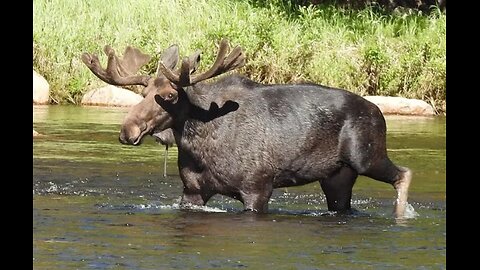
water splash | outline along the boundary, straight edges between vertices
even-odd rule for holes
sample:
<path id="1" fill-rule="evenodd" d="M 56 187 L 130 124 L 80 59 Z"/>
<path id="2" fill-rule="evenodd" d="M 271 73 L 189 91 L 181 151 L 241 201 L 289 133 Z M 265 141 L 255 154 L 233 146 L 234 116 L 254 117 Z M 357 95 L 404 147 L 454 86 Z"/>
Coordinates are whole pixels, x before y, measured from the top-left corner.
<path id="1" fill-rule="evenodd" d="M 124 204 L 120 205 L 104 204 L 97 204 L 96 207 L 104 209 L 119 210 L 117 211 L 132 210 L 146 211 L 157 210 L 183 210 L 185 209 L 194 211 L 205 212 L 219 213 L 223 213 L 227 212 L 227 210 L 214 207 L 193 205 L 180 205 L 180 203 L 165 204 L 157 203 L 149 203 L 145 204 Z"/>
<path id="2" fill-rule="evenodd" d="M 46 193 L 53 193 L 58 191 L 58 186 L 54 183 L 50 181 L 49 183 L 48 181 L 49 186 L 45 190 Z"/>
<path id="3" fill-rule="evenodd" d="M 189 204 L 183 205 L 178 204 L 180 203 L 175 203 L 171 205 L 172 209 L 186 209 L 191 210 L 204 212 L 221 213 L 226 213 L 227 211 L 228 210 L 217 208 L 218 207 L 202 206 Z"/>
<path id="4" fill-rule="evenodd" d="M 352 204 L 355 205 L 368 205 L 372 203 L 373 201 L 374 200 L 370 197 L 371 198 L 362 199 L 358 199 L 352 200 Z"/>
<path id="5" fill-rule="evenodd" d="M 399 217 L 395 218 L 395 221 L 396 225 L 403 226 L 408 226 L 409 224 L 409 220 L 413 219 L 419 216 L 419 215 L 415 210 L 412 205 L 407 202 L 405 209 L 404 215 L 401 217 Z"/>
<path id="6" fill-rule="evenodd" d="M 406 209 L 405 207 L 404 219 L 410 219 L 418 217 L 419 215 L 415 210 L 413 206 L 407 202 Z"/>

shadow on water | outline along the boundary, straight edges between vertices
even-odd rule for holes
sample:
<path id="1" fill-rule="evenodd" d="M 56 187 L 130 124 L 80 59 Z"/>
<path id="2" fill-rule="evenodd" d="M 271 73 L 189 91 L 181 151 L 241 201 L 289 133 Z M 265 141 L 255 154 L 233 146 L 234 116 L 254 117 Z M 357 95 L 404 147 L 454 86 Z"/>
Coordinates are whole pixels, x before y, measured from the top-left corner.
<path id="1" fill-rule="evenodd" d="M 182 186 L 176 166 L 176 147 L 169 149 L 168 178 L 163 178 L 163 149 L 148 137 L 140 147 L 123 146 L 117 141 L 120 125 L 127 109 L 65 106 L 34 106 L 34 129 L 46 136 L 33 139 L 34 269 L 78 268 L 99 269 L 113 268 L 128 269 L 242 269 L 415 269 L 446 269 L 445 134 L 445 118 L 387 117 L 389 156 L 398 164 L 410 167 L 414 173 L 409 202 L 419 215 L 400 223 L 391 218 L 395 191 L 389 186 L 361 176 L 355 185 L 352 204 L 356 211 L 350 215 L 336 215 L 328 212 L 324 195 L 317 183 L 300 187 L 277 189 L 273 193 L 268 214 L 243 213 L 240 202 L 218 195 L 206 206 L 187 210 L 179 207 Z"/>

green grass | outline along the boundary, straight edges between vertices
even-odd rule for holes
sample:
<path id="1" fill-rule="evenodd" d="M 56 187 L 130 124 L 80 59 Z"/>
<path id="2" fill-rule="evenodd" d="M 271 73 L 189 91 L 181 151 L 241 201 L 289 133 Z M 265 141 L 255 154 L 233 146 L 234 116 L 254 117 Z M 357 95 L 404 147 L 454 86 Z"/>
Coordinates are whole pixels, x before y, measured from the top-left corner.
<path id="1" fill-rule="evenodd" d="M 200 70 L 213 63 L 218 41 L 223 37 L 228 38 L 232 45 L 240 44 L 247 53 L 247 65 L 238 71 L 254 80 L 266 83 L 286 83 L 306 81 L 342 88 L 364 95 L 388 95 L 422 99 L 433 105 L 439 113 L 446 112 L 446 14 L 435 10 L 428 15 L 409 10 L 387 13 L 376 7 L 354 10 L 325 5 L 302 7 L 293 5 L 290 1 L 216 0 L 68 0 L 34 0 L 34 47 L 33 68 L 45 77 L 51 86 L 51 103 L 71 103 L 78 104 L 86 90 L 104 84 L 92 74 L 80 60 L 81 52 L 93 52 L 99 54 L 102 64 L 107 62 L 102 50 L 104 45 L 109 44 L 121 54 L 126 45 L 132 45 L 153 56 L 152 60 L 142 71 L 153 74 L 160 52 L 173 43 L 179 44 L 181 55 L 189 54 L 200 48 L 204 52 Z"/>

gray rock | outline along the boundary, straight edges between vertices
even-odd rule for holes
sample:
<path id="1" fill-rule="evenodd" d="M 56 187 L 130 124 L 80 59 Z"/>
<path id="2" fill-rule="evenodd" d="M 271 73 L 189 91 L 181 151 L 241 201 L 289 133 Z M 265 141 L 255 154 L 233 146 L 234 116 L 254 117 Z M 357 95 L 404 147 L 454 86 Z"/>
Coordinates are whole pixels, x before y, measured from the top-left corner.
<path id="1" fill-rule="evenodd" d="M 127 107 L 135 105 L 139 103 L 143 98 L 142 96 L 131 91 L 126 89 L 120 88 L 112 85 L 108 85 L 101 88 L 90 90 L 83 96 L 81 103 L 83 105 L 109 106 Z"/>
<path id="2" fill-rule="evenodd" d="M 374 96 L 364 96 L 364 98 L 378 106 L 384 115 L 390 114 L 405 115 L 433 116 L 435 113 L 433 107 L 424 101 L 417 99 L 411 99 L 400 97 Z"/>
<path id="3" fill-rule="evenodd" d="M 36 104 L 47 104 L 49 101 L 49 85 L 45 78 L 39 74 L 34 70 L 33 71 L 33 103 Z"/>

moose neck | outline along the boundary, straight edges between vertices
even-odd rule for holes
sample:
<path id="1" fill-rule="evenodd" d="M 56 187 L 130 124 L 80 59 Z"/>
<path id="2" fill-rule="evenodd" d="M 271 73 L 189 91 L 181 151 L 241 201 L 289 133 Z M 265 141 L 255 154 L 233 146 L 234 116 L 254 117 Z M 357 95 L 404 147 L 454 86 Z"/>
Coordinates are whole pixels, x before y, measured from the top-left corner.
<path id="1" fill-rule="evenodd" d="M 210 91 L 207 91 L 209 87 L 206 84 L 202 83 L 201 84 L 192 86 L 186 88 L 184 92 L 188 102 L 189 108 L 189 117 L 194 118 L 196 117 L 195 113 L 198 113 L 203 110 L 208 110 L 211 98 Z"/>
<path id="2" fill-rule="evenodd" d="M 175 122 L 181 124 L 183 127 L 183 123 L 188 120 L 197 120 L 201 122 L 206 123 L 223 116 L 230 112 L 235 111 L 238 107 L 238 103 L 231 101 L 227 101 L 223 104 L 217 104 L 214 100 L 215 96 L 209 91 L 208 86 L 204 87 L 197 87 L 193 86 L 186 89 L 181 89 L 178 91 L 179 97 L 177 103 L 172 105 L 168 105 L 166 109 L 173 117 Z"/>
<path id="3" fill-rule="evenodd" d="M 157 102 L 162 106 L 164 110 L 168 112 L 172 118 L 174 123 L 174 130 L 182 131 L 185 123 L 187 121 L 190 119 L 196 119 L 201 121 L 208 122 L 207 120 L 208 108 L 204 110 L 207 99 L 202 92 L 201 89 L 196 89 L 193 87 L 188 87 L 184 88 L 178 89 L 178 101 L 174 104 L 159 99 Z"/>
<path id="4" fill-rule="evenodd" d="M 210 136 L 210 131 L 215 129 L 213 121 L 209 121 L 209 103 L 210 95 L 201 89 L 194 89 L 197 87 L 194 86 L 179 90 L 179 98 L 172 111 L 167 109 L 173 120 L 173 127 L 175 140 L 178 147 L 179 154 L 189 156 L 188 160 L 201 160 L 203 145 L 205 146 Z"/>
<path id="5" fill-rule="evenodd" d="M 222 104 L 218 104 L 214 102 L 215 98 L 219 95 L 207 83 L 202 85 L 194 86 L 179 90 L 179 98 L 176 104 L 174 104 L 174 110 L 166 110 L 171 114 L 174 123 L 175 139 L 180 151 L 188 152 L 193 156 L 203 156 L 202 152 L 203 146 L 208 145 L 207 141 L 211 140 L 213 134 L 217 129 L 218 125 L 222 125 L 226 114 L 230 113 L 238 109 L 238 103 L 231 101 L 227 101 Z"/>

